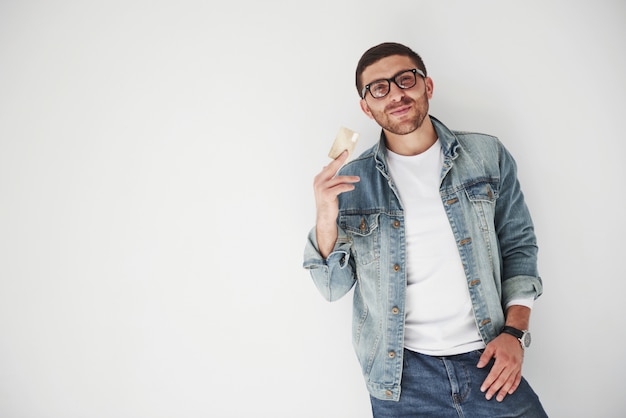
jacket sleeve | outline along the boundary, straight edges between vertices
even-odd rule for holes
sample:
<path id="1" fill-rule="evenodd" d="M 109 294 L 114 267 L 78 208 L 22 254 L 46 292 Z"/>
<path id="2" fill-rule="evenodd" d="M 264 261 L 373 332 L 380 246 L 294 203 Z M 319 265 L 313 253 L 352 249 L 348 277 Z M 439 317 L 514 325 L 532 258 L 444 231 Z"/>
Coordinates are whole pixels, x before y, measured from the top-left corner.
<path id="1" fill-rule="evenodd" d="M 333 250 L 327 259 L 323 259 L 318 249 L 315 231 L 315 227 L 313 227 L 308 236 L 307 242 L 305 247 L 303 267 L 309 271 L 316 286 L 324 298 L 329 301 L 334 301 L 339 299 L 345 295 L 351 289 L 355 282 L 354 270 L 355 272 L 354 263 L 350 253 L 351 244 L 350 239 L 342 228 L 338 228 L 338 238 Z"/>
<path id="2" fill-rule="evenodd" d="M 533 223 L 522 192 L 517 176 L 517 167 L 513 157 L 500 143 L 500 191 L 495 210 L 495 223 L 500 249 L 502 264 L 502 305 L 504 306 L 513 299 L 537 298 L 543 293 L 542 281 L 538 274 L 537 265 L 537 254 L 538 250 Z"/>

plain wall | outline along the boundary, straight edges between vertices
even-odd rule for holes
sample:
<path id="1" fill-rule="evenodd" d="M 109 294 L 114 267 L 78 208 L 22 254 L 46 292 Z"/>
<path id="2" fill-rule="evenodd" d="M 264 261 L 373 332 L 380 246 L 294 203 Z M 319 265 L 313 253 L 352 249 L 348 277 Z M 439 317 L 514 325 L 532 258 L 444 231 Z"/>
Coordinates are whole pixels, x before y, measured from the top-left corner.
<path id="1" fill-rule="evenodd" d="M 378 140 L 379 128 L 360 111 L 353 78 L 357 60 L 367 48 L 384 41 L 404 42 L 422 55 L 436 86 L 430 112 L 452 128 L 496 134 L 517 159 L 523 188 L 536 225 L 545 293 L 536 303 L 531 322 L 534 340 L 523 369 L 552 417 L 619 417 L 626 407 L 621 385 L 626 366 L 623 343 L 624 253 L 624 136 L 620 127 L 626 117 L 626 3 L 619 1 L 339 1 L 53 1 L 0 1 L 0 417 L 23 417 L 285 417 L 370 417 L 369 399 L 350 340 L 351 294 L 334 304 L 324 302 L 301 264 L 306 234 L 315 220 L 312 178 L 328 161 L 326 154 L 340 125 L 361 132 L 360 152 Z"/>

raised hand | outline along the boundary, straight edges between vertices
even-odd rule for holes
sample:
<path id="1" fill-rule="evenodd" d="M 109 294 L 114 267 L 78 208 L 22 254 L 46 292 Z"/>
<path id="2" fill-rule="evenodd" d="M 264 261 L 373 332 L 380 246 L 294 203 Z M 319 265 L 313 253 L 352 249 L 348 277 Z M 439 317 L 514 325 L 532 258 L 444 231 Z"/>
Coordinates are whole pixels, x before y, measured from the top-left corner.
<path id="1" fill-rule="evenodd" d="M 314 189 L 317 215 L 316 222 L 316 231 L 318 247 L 321 254 L 325 259 L 331 253 L 336 241 L 337 235 L 338 196 L 342 193 L 351 191 L 355 189 L 354 183 L 361 181 L 358 176 L 336 176 L 338 171 L 348 158 L 348 152 L 346 150 L 334 160 L 326 166 L 314 177 Z"/>

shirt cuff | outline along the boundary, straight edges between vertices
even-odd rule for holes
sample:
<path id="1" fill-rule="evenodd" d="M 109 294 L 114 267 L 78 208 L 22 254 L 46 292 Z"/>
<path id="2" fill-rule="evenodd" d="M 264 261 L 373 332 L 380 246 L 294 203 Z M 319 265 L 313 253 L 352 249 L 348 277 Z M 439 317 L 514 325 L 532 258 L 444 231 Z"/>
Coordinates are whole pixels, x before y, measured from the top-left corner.
<path id="1" fill-rule="evenodd" d="M 514 299 L 510 301 L 506 304 L 505 308 L 508 308 L 513 305 L 519 305 L 527 307 L 532 310 L 534 303 L 535 298 L 522 298 L 520 299 Z"/>

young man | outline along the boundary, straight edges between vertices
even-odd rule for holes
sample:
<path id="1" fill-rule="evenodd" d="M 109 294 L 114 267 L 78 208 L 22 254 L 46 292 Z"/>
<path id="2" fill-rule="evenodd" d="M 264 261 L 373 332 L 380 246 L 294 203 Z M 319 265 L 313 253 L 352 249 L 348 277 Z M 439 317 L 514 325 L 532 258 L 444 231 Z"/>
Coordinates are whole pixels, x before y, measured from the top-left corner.
<path id="1" fill-rule="evenodd" d="M 353 343 L 368 388 L 375 417 L 480 417 L 503 416 L 546 417 L 538 398 L 521 374 L 524 352 L 530 343 L 529 320 L 532 303 L 542 292 L 542 283 L 537 271 L 537 246 L 532 222 L 517 179 L 515 162 L 499 140 L 489 135 L 452 131 L 427 113 L 434 86 L 419 55 L 404 45 L 386 42 L 365 51 L 356 69 L 356 83 L 362 111 L 382 127 L 379 143 L 340 169 L 347 159 L 346 151 L 315 176 L 314 187 L 317 213 L 316 226 L 310 232 L 303 260 L 321 294 L 330 301 L 340 298 L 354 286 Z"/>

